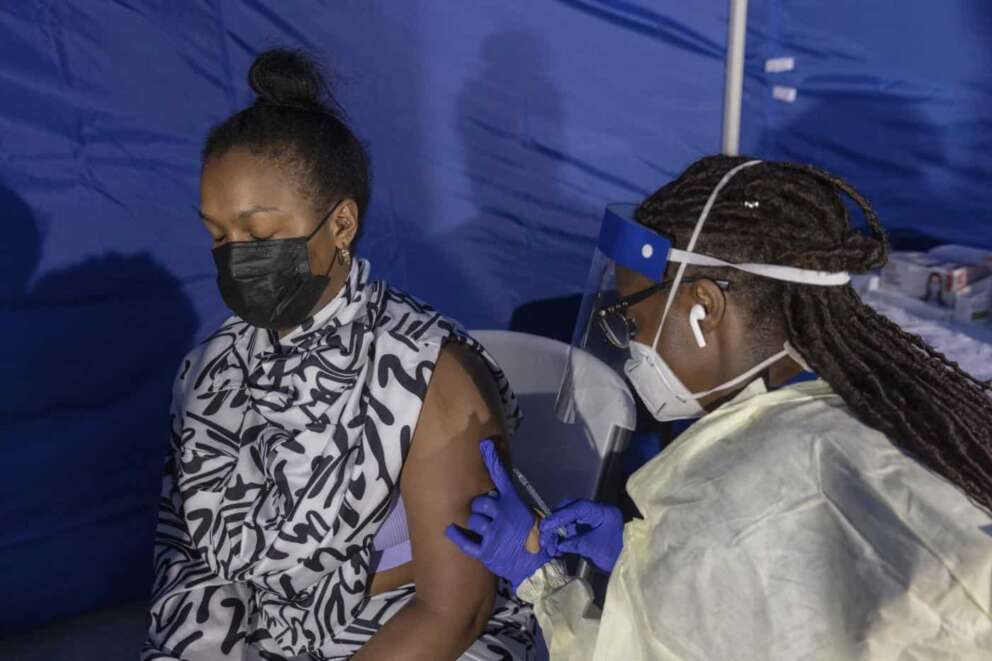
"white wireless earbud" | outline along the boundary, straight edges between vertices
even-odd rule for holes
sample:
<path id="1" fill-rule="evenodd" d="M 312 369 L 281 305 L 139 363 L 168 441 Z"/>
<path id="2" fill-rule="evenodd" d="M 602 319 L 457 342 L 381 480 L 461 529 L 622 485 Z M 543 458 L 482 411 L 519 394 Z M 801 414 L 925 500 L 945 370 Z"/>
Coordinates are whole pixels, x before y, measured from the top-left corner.
<path id="1" fill-rule="evenodd" d="M 706 348 L 706 341 L 700 327 L 699 322 L 707 316 L 705 308 L 700 304 L 696 304 L 691 309 L 689 315 L 689 323 L 698 346 L 701 348 Z"/>

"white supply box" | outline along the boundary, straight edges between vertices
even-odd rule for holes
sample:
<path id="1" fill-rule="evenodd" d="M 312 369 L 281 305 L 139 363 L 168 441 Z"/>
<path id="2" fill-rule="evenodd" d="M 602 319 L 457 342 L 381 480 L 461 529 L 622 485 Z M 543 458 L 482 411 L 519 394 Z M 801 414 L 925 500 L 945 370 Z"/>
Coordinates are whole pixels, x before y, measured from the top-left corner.
<path id="1" fill-rule="evenodd" d="M 882 274 L 881 283 L 884 288 L 935 306 L 955 309 L 955 319 L 979 320 L 987 316 L 981 312 L 991 306 L 986 294 L 991 295 L 988 284 L 984 282 L 992 272 L 992 252 L 961 246 L 949 245 L 936 248 L 928 253 L 916 252 L 892 252 Z M 957 310 L 957 299 L 960 294 L 962 298 L 961 311 Z"/>
<path id="2" fill-rule="evenodd" d="M 955 292 L 953 320 L 961 322 L 988 322 L 992 317 L 992 275 L 971 284 Z"/>

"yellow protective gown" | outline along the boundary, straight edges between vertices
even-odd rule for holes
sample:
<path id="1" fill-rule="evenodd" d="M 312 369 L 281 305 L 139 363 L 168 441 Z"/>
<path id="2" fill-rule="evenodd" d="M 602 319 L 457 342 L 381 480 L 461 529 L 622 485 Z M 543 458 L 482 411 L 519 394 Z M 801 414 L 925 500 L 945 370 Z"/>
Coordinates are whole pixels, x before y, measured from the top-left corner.
<path id="1" fill-rule="evenodd" d="M 520 586 L 519 595 L 533 603 L 553 659 L 637 660 L 658 659 L 739 660 L 860 659 L 992 659 L 992 519 L 955 487 L 897 449 L 886 437 L 857 421 L 840 398 L 821 380 L 768 393 L 759 379 L 721 408 L 706 416 L 630 479 L 627 489 L 643 516 L 625 526 L 623 551 L 611 577 L 601 617 L 584 580 L 565 578 L 551 562 Z"/>

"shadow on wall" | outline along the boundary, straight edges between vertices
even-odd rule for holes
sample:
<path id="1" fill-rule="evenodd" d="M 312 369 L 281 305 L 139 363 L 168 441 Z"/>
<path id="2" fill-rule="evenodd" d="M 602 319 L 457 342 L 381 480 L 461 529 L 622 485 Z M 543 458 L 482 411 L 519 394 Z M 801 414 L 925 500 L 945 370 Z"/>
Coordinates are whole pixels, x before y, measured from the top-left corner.
<path id="1" fill-rule="evenodd" d="M 486 38 L 481 50 L 482 67 L 461 89 L 457 98 L 457 128 L 469 186 L 465 199 L 475 207 L 475 213 L 446 238 L 443 258 L 451 261 L 461 280 L 477 288 L 461 310 L 452 311 L 470 327 L 504 325 L 523 299 L 539 296 L 541 291 L 575 288 L 575 283 L 558 284 L 561 278 L 552 259 L 567 241 L 575 241 L 574 222 L 586 212 L 564 184 L 560 171 L 566 118 L 563 98 L 545 64 L 546 57 L 540 36 L 519 30 L 498 32 Z M 529 331 L 555 336 L 551 326 L 543 333 L 541 320 L 530 319 Z M 526 274 L 541 274 L 540 281 L 525 281 Z M 514 298 L 508 299 L 508 291 L 514 292 Z"/>
<path id="2" fill-rule="evenodd" d="M 0 604 L 0 633 L 29 627 L 61 615 L 67 615 L 129 599 L 148 597 L 151 574 L 152 543 L 162 462 L 168 435 L 168 410 L 173 375 L 194 337 L 198 318 L 177 280 L 147 254 L 126 255 L 111 253 L 47 273 L 30 285 L 41 258 L 42 236 L 31 209 L 17 194 L 0 184 L 0 211 L 5 239 L 0 249 L 0 442 L 3 453 L 4 478 L 0 483 L 0 593 L 18 596 Z"/>
<path id="3" fill-rule="evenodd" d="M 895 17 L 877 7 L 865 12 L 864 21 L 855 32 L 871 39 L 861 44 L 844 37 L 818 49 L 827 69 L 809 78 L 817 89 L 800 91 L 796 104 L 772 104 L 770 114 L 776 118 L 765 133 L 760 153 L 772 158 L 812 162 L 849 179 L 875 206 L 884 225 L 892 231 L 895 248 L 923 249 L 948 239 L 992 246 L 988 209 L 992 202 L 987 183 L 992 174 L 988 156 L 992 126 L 988 113 L 992 51 L 987 46 L 992 30 L 992 3 L 981 0 L 966 0 L 931 12 L 918 11 Z M 796 3 L 793 19 L 802 19 L 807 11 L 822 16 L 818 3 Z M 839 2 L 833 13 L 850 14 L 865 3 Z M 924 37 L 907 52 L 904 34 L 917 34 Z M 794 20 L 796 33 L 807 21 Z"/>
<path id="4" fill-rule="evenodd" d="M 948 224 L 966 224 L 977 219 L 967 217 L 976 200 L 967 200 L 966 188 L 979 186 L 982 179 L 970 164 L 955 163 L 954 147 L 963 139 L 951 135 L 952 127 L 936 123 L 927 113 L 925 104 L 911 98 L 867 92 L 823 93 L 810 108 L 784 125 L 782 129 L 765 137 L 764 153 L 773 158 L 812 163 L 844 178 L 869 200 L 889 233 L 894 248 L 898 250 L 925 250 L 948 241 L 944 231 Z M 975 179 L 948 184 L 948 176 Z M 852 216 L 856 224 L 864 224 L 856 210 Z"/>
<path id="5" fill-rule="evenodd" d="M 777 135 L 773 135 L 775 158 L 799 162 L 809 162 L 844 178 L 868 199 L 888 231 L 894 248 L 902 250 L 925 250 L 944 242 L 931 228 L 935 226 L 934 219 L 943 219 L 954 205 L 915 163 L 944 163 L 946 159 L 937 127 L 928 130 L 929 119 L 908 99 L 853 91 L 842 93 L 835 92 L 818 100 L 812 107 L 789 122 Z M 855 225 L 864 225 L 864 219 L 854 206 L 848 205 Z M 824 133 L 824 126 L 836 127 L 832 132 Z"/>

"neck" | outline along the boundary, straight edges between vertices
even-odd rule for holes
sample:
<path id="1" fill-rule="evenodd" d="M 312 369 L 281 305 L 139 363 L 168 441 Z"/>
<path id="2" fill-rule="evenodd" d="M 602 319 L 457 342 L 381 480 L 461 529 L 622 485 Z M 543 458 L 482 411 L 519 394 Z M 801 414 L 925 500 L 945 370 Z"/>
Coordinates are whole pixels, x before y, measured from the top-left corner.
<path id="1" fill-rule="evenodd" d="M 802 368 L 788 356 L 784 356 L 747 381 L 729 389 L 718 391 L 700 400 L 701 405 L 707 412 L 717 408 L 734 397 L 756 378 L 764 378 L 768 389 L 776 388 L 789 381 L 801 372 Z M 729 351 L 722 354 L 729 356 L 742 356 L 736 360 L 723 361 L 726 366 L 721 372 L 716 385 L 725 383 L 749 371 L 770 357 L 782 351 L 785 341 L 783 337 L 780 341 L 773 341 L 762 352 L 743 356 L 740 351 Z"/>
<path id="2" fill-rule="evenodd" d="M 309 313 L 309 317 L 313 317 L 337 297 L 347 281 L 351 266 L 350 263 L 344 264 L 335 261 L 329 274 L 329 282 L 320 298 Z M 297 327 L 276 330 L 280 340 L 281 339 L 293 332 Z"/>
<path id="3" fill-rule="evenodd" d="M 785 356 L 770 367 L 768 375 L 768 383 L 769 387 L 777 388 L 792 379 L 803 371 L 802 367 L 792 360 L 789 356 Z"/>
<path id="4" fill-rule="evenodd" d="M 776 389 L 800 373 L 802 369 L 789 357 L 785 356 L 754 376 L 754 378 L 731 389 L 721 390 L 701 399 L 700 404 L 707 412 L 711 412 L 734 398 L 745 388 L 756 379 L 764 378 L 768 389 Z"/>

